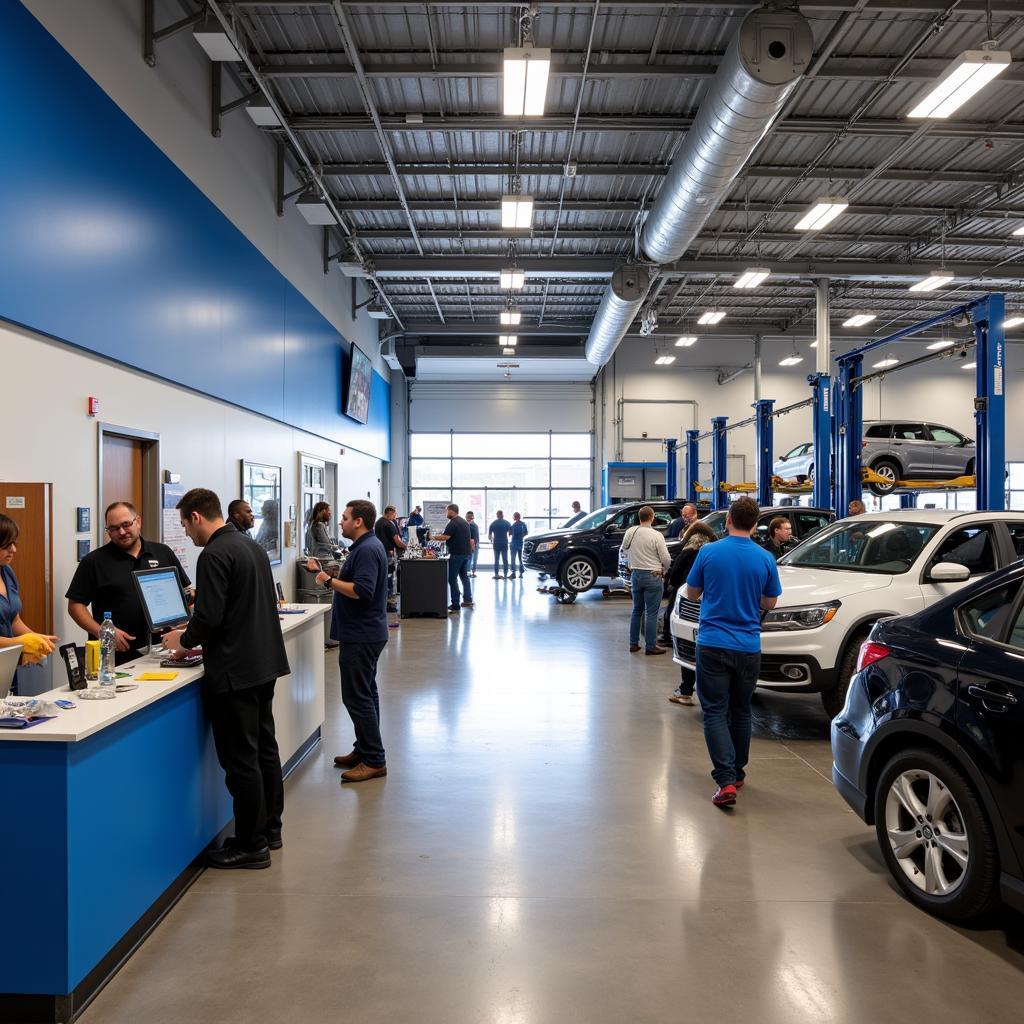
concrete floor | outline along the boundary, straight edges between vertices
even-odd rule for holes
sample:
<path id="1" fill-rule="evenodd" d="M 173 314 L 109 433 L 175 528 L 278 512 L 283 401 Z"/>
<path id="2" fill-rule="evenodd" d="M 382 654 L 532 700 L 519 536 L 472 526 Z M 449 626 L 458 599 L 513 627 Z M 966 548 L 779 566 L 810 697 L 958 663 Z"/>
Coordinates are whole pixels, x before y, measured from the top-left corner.
<path id="1" fill-rule="evenodd" d="M 1018 1019 L 1024 991 L 1024 920 L 1008 911 L 985 930 L 956 929 L 918 912 L 898 896 L 876 850 L 873 833 L 858 821 L 831 787 L 827 721 L 817 699 L 759 694 L 749 779 L 734 814 L 715 809 L 699 711 L 667 702 L 678 673 L 669 658 L 627 654 L 628 604 L 589 594 L 568 608 L 534 592 L 533 581 L 495 581 L 483 574 L 477 583 L 478 609 L 443 622 L 411 619 L 394 632 L 381 663 L 382 708 L 389 778 L 342 788 L 331 756 L 350 750 L 351 730 L 337 694 L 335 661 L 330 660 L 326 740 L 292 776 L 286 793 L 285 846 L 267 872 L 207 872 L 82 1016 L 83 1024 L 371 1021 L 387 1024 L 612 1024 L 675 1021 L 758 1024 L 898 1020 L 1001 1022 Z"/>

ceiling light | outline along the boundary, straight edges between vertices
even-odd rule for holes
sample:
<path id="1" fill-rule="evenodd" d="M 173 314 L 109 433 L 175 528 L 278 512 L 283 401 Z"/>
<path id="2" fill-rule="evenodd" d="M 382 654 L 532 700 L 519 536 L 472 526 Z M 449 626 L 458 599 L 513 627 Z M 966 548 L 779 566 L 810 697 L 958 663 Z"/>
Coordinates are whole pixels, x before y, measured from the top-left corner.
<path id="1" fill-rule="evenodd" d="M 876 314 L 856 314 L 843 322 L 843 326 L 853 328 L 863 326 L 877 318 Z"/>
<path id="2" fill-rule="evenodd" d="M 976 369 L 976 362 L 966 363 L 962 364 L 961 368 L 964 370 Z"/>
<path id="3" fill-rule="evenodd" d="M 803 361 L 803 357 L 795 354 L 785 357 L 780 360 L 778 365 L 786 367 L 796 365 Z"/>
<path id="4" fill-rule="evenodd" d="M 503 356 L 514 356 L 516 353 L 516 349 L 513 347 L 507 347 L 502 350 Z"/>
<path id="5" fill-rule="evenodd" d="M 929 292 L 934 291 L 947 285 L 954 280 L 954 275 L 943 269 L 930 272 L 927 277 L 910 286 L 909 290 L 916 292 Z"/>
<path id="6" fill-rule="evenodd" d="M 500 324 L 507 326 L 515 326 L 521 324 L 521 311 L 517 309 L 509 308 L 501 311 L 500 316 Z"/>
<path id="7" fill-rule="evenodd" d="M 873 364 L 873 368 L 884 368 L 898 364 L 898 359 L 891 357 L 887 357 Z"/>
<path id="8" fill-rule="evenodd" d="M 1013 233 L 1014 236 L 1024 236 L 1024 224 L 1022 226 L 1014 230 Z"/>
<path id="9" fill-rule="evenodd" d="M 501 203 L 502 219 L 501 224 L 503 228 L 519 230 L 529 229 L 532 225 L 533 203 L 533 198 L 529 196 L 513 195 L 503 195 Z"/>
<path id="10" fill-rule="evenodd" d="M 268 102 L 264 101 L 255 101 L 246 105 L 246 112 L 256 126 L 261 127 L 280 127 L 282 123 Z"/>
<path id="11" fill-rule="evenodd" d="M 734 288 L 743 289 L 754 289 L 770 276 L 770 269 L 766 268 L 755 267 L 746 269 L 733 285 Z"/>
<path id="12" fill-rule="evenodd" d="M 698 340 L 698 336 L 680 336 L 675 343 L 675 347 L 692 347 Z"/>
<path id="13" fill-rule="evenodd" d="M 1014 328 L 1024 323 L 1024 316 L 1016 316 L 1010 317 L 1003 321 L 1003 329 L 1005 330 Z"/>
<path id="14" fill-rule="evenodd" d="M 499 335 L 499 345 L 515 346 L 517 345 L 518 337 L 517 335 Z"/>
<path id="15" fill-rule="evenodd" d="M 313 184 L 310 184 L 296 200 L 296 207 L 305 220 L 311 225 L 335 225 L 337 221 L 327 204 L 324 197 Z"/>
<path id="16" fill-rule="evenodd" d="M 240 60 L 238 52 L 216 17 L 208 15 L 193 28 L 193 37 L 207 54 L 210 60 L 215 62 L 236 61 Z"/>
<path id="17" fill-rule="evenodd" d="M 809 348 L 814 349 L 818 348 L 818 342 L 817 340 L 810 342 Z"/>
<path id="18" fill-rule="evenodd" d="M 967 50 L 960 54 L 933 85 L 928 92 L 906 116 L 913 118 L 946 118 L 1010 65 L 1012 60 L 1010 52 L 998 50 Z"/>
<path id="19" fill-rule="evenodd" d="M 501 269 L 499 277 L 500 279 L 500 288 L 503 290 L 519 290 L 523 288 L 525 283 L 525 271 L 513 267 Z"/>
<path id="20" fill-rule="evenodd" d="M 725 318 L 726 312 L 722 310 L 710 310 L 703 313 L 698 320 L 698 325 L 712 325 L 717 324 Z"/>
<path id="21" fill-rule="evenodd" d="M 504 49 L 503 74 L 504 116 L 540 116 L 544 114 L 544 107 L 551 62 L 551 50 L 544 48 L 529 47 L 525 48 L 508 48 Z"/>
<path id="22" fill-rule="evenodd" d="M 670 365 L 675 362 L 676 358 L 675 355 L 661 355 L 656 358 L 655 363 L 657 365 Z"/>
<path id="23" fill-rule="evenodd" d="M 951 347 L 954 343 L 952 340 L 942 339 L 927 345 L 927 349 L 933 351 Z"/>
<path id="24" fill-rule="evenodd" d="M 811 231 L 821 229 L 837 218 L 850 205 L 846 199 L 835 197 L 819 197 L 810 209 L 795 226 L 795 230 L 802 231 Z"/>

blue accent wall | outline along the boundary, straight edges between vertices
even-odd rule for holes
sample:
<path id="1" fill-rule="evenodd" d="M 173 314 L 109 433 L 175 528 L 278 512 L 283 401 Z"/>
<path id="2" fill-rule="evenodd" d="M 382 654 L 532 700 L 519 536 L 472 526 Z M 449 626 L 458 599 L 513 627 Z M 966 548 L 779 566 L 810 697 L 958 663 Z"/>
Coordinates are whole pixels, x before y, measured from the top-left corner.
<path id="1" fill-rule="evenodd" d="M 0 147 L 0 227 L 0 318 L 386 460 L 390 459 L 390 385 L 374 372 L 369 424 L 361 425 L 342 415 L 343 365 L 351 345 L 117 106 L 20 3 L 0 4 L 0 95 L 5 96 L 4 146 Z"/>

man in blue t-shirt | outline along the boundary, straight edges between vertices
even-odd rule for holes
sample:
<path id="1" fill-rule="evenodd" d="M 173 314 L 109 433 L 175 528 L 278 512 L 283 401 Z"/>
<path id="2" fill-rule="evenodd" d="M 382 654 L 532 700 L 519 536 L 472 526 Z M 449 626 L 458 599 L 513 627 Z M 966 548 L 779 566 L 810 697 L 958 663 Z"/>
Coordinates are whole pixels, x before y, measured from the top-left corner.
<path id="1" fill-rule="evenodd" d="M 743 785 L 751 740 L 751 699 L 757 683 L 760 666 L 760 623 L 762 611 L 773 609 L 782 590 L 776 565 L 771 555 L 752 540 L 750 535 L 758 520 L 759 508 L 751 498 L 741 497 L 732 503 L 726 517 L 727 536 L 716 543 L 702 546 L 686 580 L 686 599 L 701 601 L 696 660 L 697 691 L 704 714 L 704 735 L 713 764 L 712 775 L 719 787 L 711 800 L 718 806 L 730 806 L 736 803 L 737 789 Z"/>
<path id="2" fill-rule="evenodd" d="M 519 577 L 522 578 L 524 574 L 523 557 L 524 540 L 528 533 L 528 527 L 522 520 L 520 512 L 514 512 L 511 527 L 511 573 L 514 578 L 516 571 L 517 552 L 519 565 Z"/>
<path id="3" fill-rule="evenodd" d="M 499 578 L 499 563 L 503 561 L 504 565 L 504 574 L 507 579 L 509 572 L 508 545 L 512 527 L 508 520 L 504 518 L 502 510 L 497 510 L 495 520 L 489 525 L 488 536 L 493 546 L 494 558 L 494 579 Z"/>

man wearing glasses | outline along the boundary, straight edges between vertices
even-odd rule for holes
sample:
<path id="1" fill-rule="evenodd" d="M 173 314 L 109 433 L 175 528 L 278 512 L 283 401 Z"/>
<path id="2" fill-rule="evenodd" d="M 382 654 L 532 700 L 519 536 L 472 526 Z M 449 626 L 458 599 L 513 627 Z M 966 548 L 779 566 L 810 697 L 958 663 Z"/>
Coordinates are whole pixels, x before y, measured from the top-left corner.
<path id="1" fill-rule="evenodd" d="M 105 511 L 105 527 L 109 542 L 85 556 L 79 564 L 66 594 L 69 617 L 94 639 L 98 639 L 104 612 L 110 611 L 116 628 L 115 663 L 120 664 L 137 656 L 149 641 L 145 616 L 131 575 L 135 570 L 175 567 L 183 587 L 190 587 L 190 581 L 175 554 L 167 545 L 142 538 L 142 519 L 133 505 L 127 502 L 114 502 Z"/>

